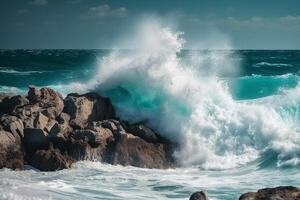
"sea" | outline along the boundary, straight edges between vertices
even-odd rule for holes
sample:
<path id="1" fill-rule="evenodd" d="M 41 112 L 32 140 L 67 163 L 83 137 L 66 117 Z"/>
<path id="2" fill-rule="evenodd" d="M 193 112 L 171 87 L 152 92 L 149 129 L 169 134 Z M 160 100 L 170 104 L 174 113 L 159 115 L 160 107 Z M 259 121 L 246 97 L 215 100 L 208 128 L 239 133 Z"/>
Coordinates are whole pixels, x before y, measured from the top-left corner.
<path id="1" fill-rule="evenodd" d="M 163 31 L 167 36 L 152 48 L 129 50 L 112 49 L 108 50 L 30 50 L 0 50 L 0 93 L 26 95 L 28 86 L 49 87 L 58 91 L 64 96 L 72 92 L 82 93 L 93 91 L 110 98 L 117 111 L 118 118 L 132 122 L 143 121 L 160 134 L 178 143 L 180 147 L 174 154 L 179 167 L 168 169 L 148 169 L 86 161 L 78 162 L 70 169 L 53 172 L 41 172 L 29 166 L 25 170 L 17 171 L 6 169 L 0 169 L 0 199 L 57 199 L 66 200 L 70 199 L 137 200 L 187 200 L 193 192 L 203 190 L 212 200 L 232 200 L 249 191 L 255 191 L 261 188 L 287 185 L 300 186 L 300 50 L 185 50 L 178 35 Z"/>

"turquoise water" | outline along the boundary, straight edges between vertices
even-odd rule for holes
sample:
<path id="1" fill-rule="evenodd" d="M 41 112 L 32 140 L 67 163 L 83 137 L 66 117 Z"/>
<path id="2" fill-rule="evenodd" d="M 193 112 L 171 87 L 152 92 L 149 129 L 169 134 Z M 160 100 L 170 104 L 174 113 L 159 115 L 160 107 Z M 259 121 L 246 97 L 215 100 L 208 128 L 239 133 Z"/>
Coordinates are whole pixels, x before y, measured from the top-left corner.
<path id="1" fill-rule="evenodd" d="M 0 171 L 0 199 L 72 199 L 76 198 L 99 199 L 187 199 L 192 192 L 204 189 L 212 199 L 235 199 L 244 192 L 256 190 L 260 188 L 282 185 L 290 185 L 299 186 L 300 144 L 300 89 L 299 85 L 300 51 L 262 51 L 258 50 L 244 51 L 191 51 L 172 48 L 170 49 L 157 49 L 153 52 L 93 50 L 0 50 L 0 92 L 25 94 L 28 85 L 45 86 L 52 87 L 65 95 L 69 92 L 78 92 L 95 91 L 111 98 L 119 116 L 123 119 L 131 121 L 145 120 L 153 128 L 165 136 L 181 144 L 181 149 L 174 154 L 181 167 L 176 169 L 164 170 L 142 169 L 132 167 L 112 166 L 99 163 L 85 162 L 78 163 L 73 169 L 56 172 L 42 173 L 32 169 L 16 172 L 4 169 Z"/>

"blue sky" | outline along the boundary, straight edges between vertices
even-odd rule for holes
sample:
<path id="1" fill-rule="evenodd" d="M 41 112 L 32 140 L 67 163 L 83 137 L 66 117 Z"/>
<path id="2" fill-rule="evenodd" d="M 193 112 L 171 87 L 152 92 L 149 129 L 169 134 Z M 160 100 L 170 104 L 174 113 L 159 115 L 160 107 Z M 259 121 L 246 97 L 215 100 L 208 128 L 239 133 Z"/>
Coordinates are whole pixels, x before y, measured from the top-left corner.
<path id="1" fill-rule="evenodd" d="M 300 49 L 300 0 L 189 0 L 0 0 L 0 48 L 110 48 L 114 46 L 117 39 L 122 37 L 138 20 L 148 15 L 156 16 L 178 30 L 184 32 L 184 38 L 186 42 L 185 48 L 209 48 L 213 45 L 217 46 L 226 40 L 232 48 L 243 49 Z"/>

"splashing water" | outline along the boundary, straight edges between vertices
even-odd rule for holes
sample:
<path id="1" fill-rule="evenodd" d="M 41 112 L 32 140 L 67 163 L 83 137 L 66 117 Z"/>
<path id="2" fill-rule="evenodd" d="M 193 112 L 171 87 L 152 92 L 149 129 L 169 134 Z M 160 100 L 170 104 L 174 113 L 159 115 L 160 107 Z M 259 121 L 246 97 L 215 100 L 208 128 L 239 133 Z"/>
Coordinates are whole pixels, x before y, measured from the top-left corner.
<path id="1" fill-rule="evenodd" d="M 136 49 L 132 51 L 113 51 L 100 61 L 98 73 L 85 85 L 77 83 L 72 86 L 84 90 L 95 90 L 100 91 L 111 98 L 117 109 L 118 115 L 123 119 L 131 121 L 145 120 L 155 130 L 180 144 L 180 150 L 174 154 L 178 161 L 184 166 L 197 165 L 204 169 L 226 169 L 240 166 L 260 158 L 263 164 L 265 158 L 272 157 L 273 164 L 280 166 L 298 165 L 300 153 L 299 123 L 299 87 L 290 91 L 283 91 L 277 95 L 260 100 L 250 100 L 238 101 L 233 99 L 228 89 L 227 82 L 218 77 L 220 73 L 228 72 L 239 73 L 239 67 L 228 59 L 228 53 L 212 51 L 205 54 L 196 52 L 187 59 L 182 59 L 177 55 L 183 52 L 184 41 L 180 32 L 176 32 L 154 20 L 149 20 L 138 27 L 133 40 L 127 39 L 129 44 L 137 44 Z"/>

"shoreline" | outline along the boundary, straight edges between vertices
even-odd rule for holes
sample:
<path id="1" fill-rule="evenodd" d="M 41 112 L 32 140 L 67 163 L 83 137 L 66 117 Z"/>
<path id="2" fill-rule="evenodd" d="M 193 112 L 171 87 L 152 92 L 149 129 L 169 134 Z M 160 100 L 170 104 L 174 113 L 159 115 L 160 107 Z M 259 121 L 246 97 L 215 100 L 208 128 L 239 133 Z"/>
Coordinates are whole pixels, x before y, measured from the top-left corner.
<path id="1" fill-rule="evenodd" d="M 30 85 L 27 96 L 5 94 L 1 94 L 0 103 L 0 168 L 9 168 L 15 170 L 23 170 L 24 165 L 29 165 L 41 171 L 53 171 L 71 168 L 75 162 L 84 160 L 97 161 L 114 165 L 132 166 L 146 168 L 152 168 L 163 169 L 180 167 L 173 156 L 174 151 L 178 148 L 178 144 L 173 143 L 142 123 L 132 124 L 121 120 L 116 116 L 114 107 L 109 99 L 92 92 L 81 95 L 74 93 L 69 94 L 64 98 L 57 92 L 49 88 L 44 88 L 38 89 Z M 244 193 L 239 199 L 242 200 L 250 200 L 273 199 L 278 197 L 285 197 L 284 199 L 289 200 L 300 198 L 300 190 L 297 188 L 284 186 L 271 189 L 264 189 L 257 192 Z M 190 198 L 190 200 L 207 200 L 208 198 L 204 192 L 196 192 Z"/>

